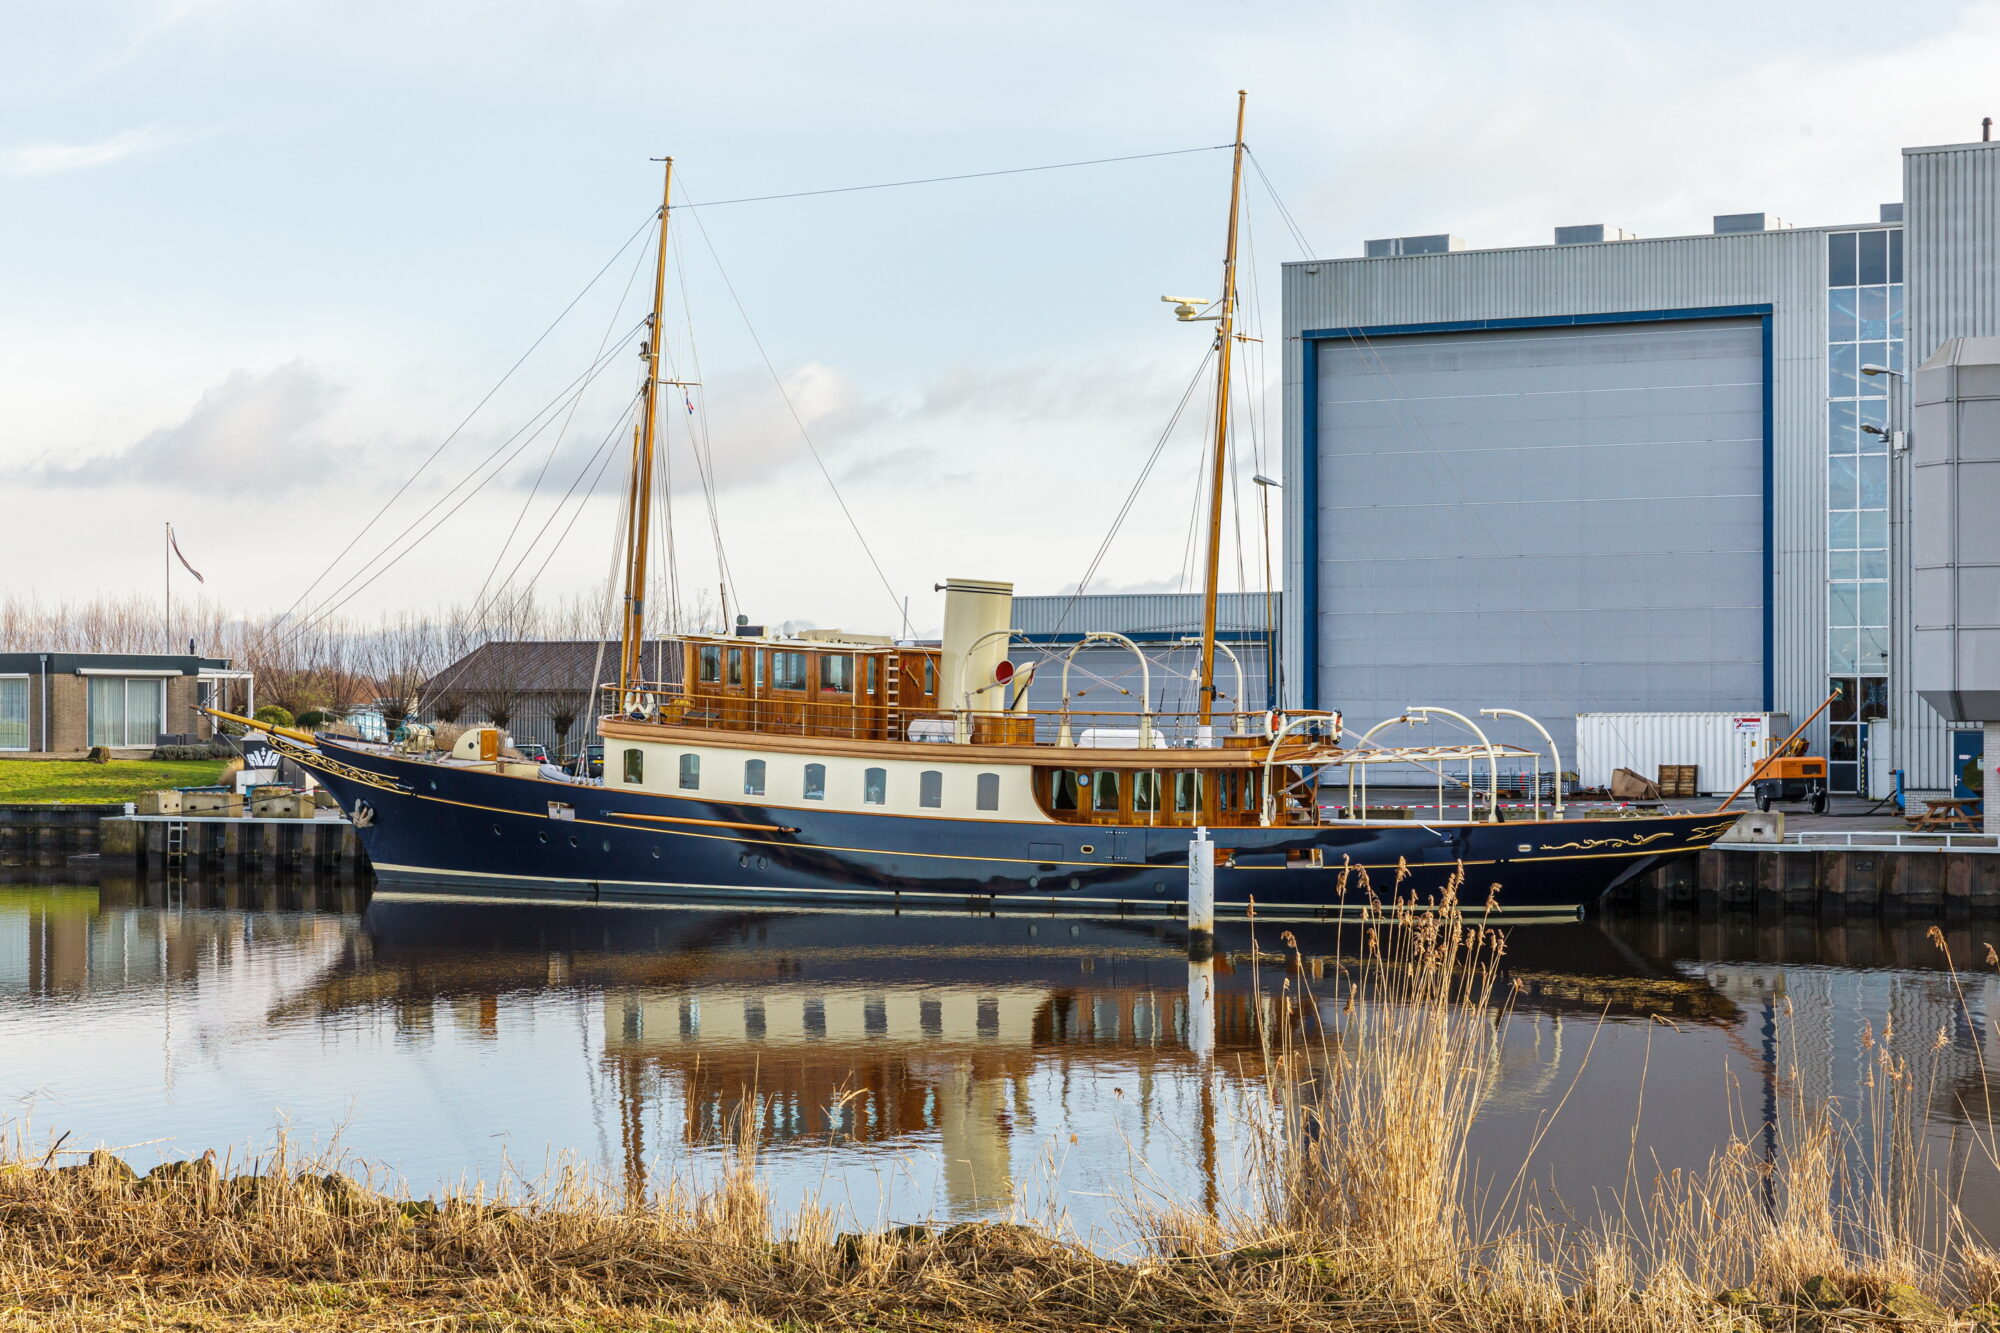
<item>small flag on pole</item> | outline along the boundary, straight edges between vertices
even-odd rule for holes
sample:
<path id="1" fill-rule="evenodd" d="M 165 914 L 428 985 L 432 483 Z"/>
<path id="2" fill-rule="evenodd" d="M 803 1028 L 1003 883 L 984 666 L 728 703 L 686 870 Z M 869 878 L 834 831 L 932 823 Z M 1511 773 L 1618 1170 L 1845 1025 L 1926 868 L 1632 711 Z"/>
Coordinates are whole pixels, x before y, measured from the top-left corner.
<path id="1" fill-rule="evenodd" d="M 196 578 L 199 583 L 205 584 L 205 577 L 192 566 L 178 546 L 171 524 L 168 524 L 168 540 L 174 554 L 186 570 Z"/>
<path id="2" fill-rule="evenodd" d="M 683 394 L 685 407 L 688 414 L 694 414 L 694 408 L 690 397 L 685 390 Z"/>

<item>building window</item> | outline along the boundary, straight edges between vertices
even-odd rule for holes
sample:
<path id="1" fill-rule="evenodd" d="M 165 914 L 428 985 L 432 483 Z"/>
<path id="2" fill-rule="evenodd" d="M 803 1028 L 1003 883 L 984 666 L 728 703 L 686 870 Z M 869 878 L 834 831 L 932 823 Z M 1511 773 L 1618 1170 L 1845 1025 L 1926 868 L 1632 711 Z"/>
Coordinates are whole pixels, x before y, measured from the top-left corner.
<path id="1" fill-rule="evenodd" d="M 979 773 L 976 779 L 976 806 L 979 811 L 998 811 L 1000 807 L 1000 779 L 998 773 Z"/>
<path id="2" fill-rule="evenodd" d="M 643 783 L 643 754 L 638 748 L 626 748 L 622 755 L 622 781 L 626 783 Z"/>
<path id="3" fill-rule="evenodd" d="M 744 650 L 740 648 L 730 648 L 727 653 L 727 674 L 726 683 L 732 687 L 740 687 L 743 683 L 743 662 Z"/>
<path id="4" fill-rule="evenodd" d="M 1889 632 L 1888 488 L 1892 462 L 1887 434 L 1908 427 L 1895 408 L 1904 395 L 1903 240 L 1901 229 L 1876 229 L 1828 235 L 1827 355 L 1828 383 L 1826 658 L 1829 689 L 1843 695 L 1829 712 L 1829 785 L 1835 790 L 1860 791 L 1866 783 L 1865 722 L 1885 714 Z M 1863 373 L 1871 365 L 1895 373 Z"/>
<path id="5" fill-rule="evenodd" d="M 90 745 L 117 748 L 152 747 L 165 727 L 166 680 L 159 678 L 125 677 L 90 677 L 88 689 L 88 740 Z"/>
<path id="6" fill-rule="evenodd" d="M 806 656 L 803 652 L 775 651 L 771 655 L 771 684 L 774 689 L 801 690 L 807 689 Z"/>
<path id="7" fill-rule="evenodd" d="M 924 808 L 942 808 L 943 778 L 940 770 L 925 770 L 920 775 L 920 805 Z"/>
<path id="8" fill-rule="evenodd" d="M 851 693 L 853 688 L 853 657 L 848 654 L 824 654 L 819 657 L 819 689 L 824 692 Z"/>
<path id="9" fill-rule="evenodd" d="M 803 797 L 808 800 L 824 800 L 826 769 L 824 764 L 810 763 L 804 766 Z"/>
<path id="10" fill-rule="evenodd" d="M 1101 770 L 1094 773 L 1091 784 L 1092 810 L 1099 813 L 1117 813 L 1120 804 L 1119 777 L 1117 771 Z"/>
<path id="11" fill-rule="evenodd" d="M 870 767 L 864 771 L 863 804 L 880 805 L 886 804 L 886 770 L 879 767 Z"/>
<path id="12" fill-rule="evenodd" d="M 704 683 L 718 683 L 721 678 L 721 650 L 719 645 L 700 645 L 698 650 L 699 680 Z"/>
<path id="13" fill-rule="evenodd" d="M 701 756 L 696 753 L 682 753 L 679 758 L 678 786 L 683 790 L 698 790 L 700 785 L 700 776 Z"/>
<path id="14" fill-rule="evenodd" d="M 1159 775 L 1157 771 L 1143 771 L 1133 775 L 1133 811 L 1137 814 L 1156 813 L 1159 809 Z"/>
<path id="15" fill-rule="evenodd" d="M 766 790 L 766 761 L 761 759 L 750 759 L 745 762 L 744 771 L 744 795 L 764 797 Z"/>
<path id="16" fill-rule="evenodd" d="M 0 750 L 26 750 L 30 748 L 28 679 L 24 677 L 0 678 Z"/>

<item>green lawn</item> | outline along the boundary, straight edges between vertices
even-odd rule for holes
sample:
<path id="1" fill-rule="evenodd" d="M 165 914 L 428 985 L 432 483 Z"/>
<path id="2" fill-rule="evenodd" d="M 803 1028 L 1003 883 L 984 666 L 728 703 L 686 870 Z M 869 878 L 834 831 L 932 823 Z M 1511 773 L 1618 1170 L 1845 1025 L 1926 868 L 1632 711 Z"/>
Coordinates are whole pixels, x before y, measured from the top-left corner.
<path id="1" fill-rule="evenodd" d="M 144 791 L 218 783 L 229 760 L 185 761 L 116 760 L 102 764 L 80 761 L 0 760 L 0 802 L 100 803 L 132 800 Z"/>

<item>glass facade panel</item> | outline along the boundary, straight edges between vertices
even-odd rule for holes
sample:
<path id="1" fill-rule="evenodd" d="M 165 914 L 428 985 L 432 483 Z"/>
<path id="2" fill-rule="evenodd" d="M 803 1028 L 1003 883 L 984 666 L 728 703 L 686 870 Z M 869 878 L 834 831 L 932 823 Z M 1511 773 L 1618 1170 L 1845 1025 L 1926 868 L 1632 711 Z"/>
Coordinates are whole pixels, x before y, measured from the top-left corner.
<path id="1" fill-rule="evenodd" d="M 1852 672 L 1857 660 L 1857 643 L 1855 631 L 1851 629 L 1829 629 L 1829 666 L 1834 670 Z"/>
<path id="2" fill-rule="evenodd" d="M 1850 400 L 1837 400 L 1829 403 L 1829 453 L 1834 455 L 1851 454 L 1857 451 L 1858 415 L 1857 404 Z"/>
<path id="3" fill-rule="evenodd" d="M 1855 509 L 1858 490 L 1857 475 L 1858 471 L 1857 460 L 1852 456 L 1834 456 L 1829 459 L 1828 488 L 1828 506 L 1829 510 Z"/>
<path id="4" fill-rule="evenodd" d="M 29 709 L 29 681 L 24 678 L 0 679 L 0 749 L 23 750 L 30 748 Z"/>
<path id="5" fill-rule="evenodd" d="M 1830 288 L 1828 302 L 1828 339 L 1831 344 L 1858 340 L 1857 322 L 1858 316 L 1856 289 L 1850 286 Z"/>
<path id="6" fill-rule="evenodd" d="M 1828 614 L 1829 626 L 1836 628 L 1851 628 L 1860 623 L 1857 617 L 1859 584 L 1849 583 L 1834 583 L 1829 585 Z"/>

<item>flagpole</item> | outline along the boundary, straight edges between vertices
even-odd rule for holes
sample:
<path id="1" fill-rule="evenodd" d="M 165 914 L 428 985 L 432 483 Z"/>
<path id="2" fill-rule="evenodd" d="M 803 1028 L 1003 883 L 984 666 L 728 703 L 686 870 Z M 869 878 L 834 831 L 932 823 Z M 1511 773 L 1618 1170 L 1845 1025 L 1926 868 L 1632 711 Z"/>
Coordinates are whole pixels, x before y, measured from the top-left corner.
<path id="1" fill-rule="evenodd" d="M 172 553 L 171 522 L 166 522 L 165 527 L 165 543 L 163 547 L 163 560 L 165 595 L 165 622 L 163 628 L 166 636 L 167 650 L 171 652 L 173 641 L 171 622 L 171 573 Z"/>

